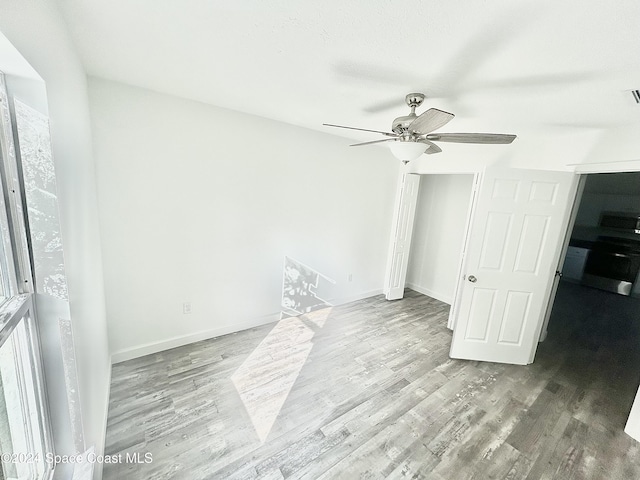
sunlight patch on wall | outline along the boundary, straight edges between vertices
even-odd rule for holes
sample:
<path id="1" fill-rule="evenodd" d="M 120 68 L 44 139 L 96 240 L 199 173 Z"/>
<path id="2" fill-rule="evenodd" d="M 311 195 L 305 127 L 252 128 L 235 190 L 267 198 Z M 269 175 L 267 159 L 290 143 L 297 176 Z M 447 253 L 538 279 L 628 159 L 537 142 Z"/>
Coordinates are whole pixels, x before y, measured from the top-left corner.
<path id="1" fill-rule="evenodd" d="M 270 333 L 249 356 L 241 366 L 231 377 L 235 387 L 250 417 L 260 442 L 264 443 L 272 429 L 313 347 L 312 340 L 317 330 L 323 327 L 331 312 L 332 308 L 325 308 L 297 317 L 289 317 L 279 321 Z"/>
<path id="2" fill-rule="evenodd" d="M 328 282 L 332 284 L 337 282 L 325 276 L 306 265 L 294 259 L 285 256 L 283 274 L 283 289 L 281 306 L 283 315 L 290 315 L 294 316 L 331 306 L 331 304 L 318 296 L 316 292 L 321 282 Z"/>

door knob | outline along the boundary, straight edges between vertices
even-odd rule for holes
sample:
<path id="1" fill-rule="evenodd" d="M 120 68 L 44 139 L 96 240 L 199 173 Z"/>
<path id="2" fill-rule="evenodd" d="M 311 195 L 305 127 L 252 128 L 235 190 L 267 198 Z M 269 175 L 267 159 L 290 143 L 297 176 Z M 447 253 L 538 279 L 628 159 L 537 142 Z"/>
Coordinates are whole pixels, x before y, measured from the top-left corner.
<path id="1" fill-rule="evenodd" d="M 475 283 L 477 280 L 477 278 L 475 276 L 471 275 L 468 276 L 468 281 L 473 282 L 471 283 Z"/>

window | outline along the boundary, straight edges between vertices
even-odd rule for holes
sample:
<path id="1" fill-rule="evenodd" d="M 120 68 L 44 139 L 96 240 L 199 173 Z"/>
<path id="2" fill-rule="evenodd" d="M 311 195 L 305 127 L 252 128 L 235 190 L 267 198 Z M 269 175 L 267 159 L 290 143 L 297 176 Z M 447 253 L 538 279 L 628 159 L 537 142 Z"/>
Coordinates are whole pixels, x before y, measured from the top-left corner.
<path id="1" fill-rule="evenodd" d="M 13 139 L 13 132 L 4 77 L 0 72 L 0 307 L 0 480 L 39 480 L 48 479 L 52 476 L 54 464 L 47 461 L 53 452 L 50 427 L 36 319 L 34 313 L 30 264 L 21 199 L 22 187 L 20 183 Z"/>
<path id="2" fill-rule="evenodd" d="M 52 466 L 46 463 L 49 446 L 47 432 L 42 428 L 45 424 L 42 392 L 39 387 L 42 384 L 37 367 L 37 355 L 34 348 L 37 344 L 33 334 L 31 295 L 22 295 L 6 303 L 0 315 L 7 313 L 9 320 L 2 331 L 3 342 L 0 348 L 0 444 L 2 467 L 0 479 L 38 479 L 47 478 Z"/>

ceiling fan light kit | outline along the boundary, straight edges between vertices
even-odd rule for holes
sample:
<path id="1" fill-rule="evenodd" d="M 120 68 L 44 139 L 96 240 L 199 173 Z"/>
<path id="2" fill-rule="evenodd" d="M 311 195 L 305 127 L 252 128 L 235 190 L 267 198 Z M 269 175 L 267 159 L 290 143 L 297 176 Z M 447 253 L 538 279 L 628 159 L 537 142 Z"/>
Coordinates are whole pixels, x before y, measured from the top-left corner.
<path id="1" fill-rule="evenodd" d="M 433 141 L 440 141 L 458 143 L 498 144 L 511 144 L 517 135 L 509 134 L 473 133 L 431 133 L 449 122 L 454 118 L 454 114 L 434 108 L 429 109 L 418 116 L 414 110 L 424 102 L 425 95 L 421 93 L 411 93 L 405 96 L 406 104 L 412 109 L 408 115 L 396 118 L 392 123 L 391 132 L 365 129 L 332 124 L 322 124 L 328 126 L 363 131 L 381 134 L 389 138 L 381 140 L 358 143 L 350 146 L 361 146 L 387 142 L 392 153 L 396 158 L 406 163 L 416 159 L 424 153 L 433 154 L 443 151 Z"/>
<path id="2" fill-rule="evenodd" d="M 429 147 L 423 143 L 408 141 L 393 141 L 388 144 L 389 148 L 394 156 L 405 163 L 409 162 L 416 159 L 424 153 Z"/>

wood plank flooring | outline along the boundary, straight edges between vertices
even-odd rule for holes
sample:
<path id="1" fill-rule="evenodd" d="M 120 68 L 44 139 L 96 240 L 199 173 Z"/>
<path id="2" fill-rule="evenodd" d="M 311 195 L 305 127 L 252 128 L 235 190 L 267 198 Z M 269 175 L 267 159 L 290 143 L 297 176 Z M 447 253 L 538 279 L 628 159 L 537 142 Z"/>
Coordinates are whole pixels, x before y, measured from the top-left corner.
<path id="1" fill-rule="evenodd" d="M 404 300 L 388 302 L 379 296 L 114 365 L 107 433 L 106 454 L 152 454 L 152 463 L 105 464 L 104 479 L 432 479 L 436 480 L 493 479 L 587 479 L 628 480 L 640 478 L 640 445 L 622 432 L 640 379 L 640 301 L 563 283 L 550 325 L 549 339 L 540 346 L 535 363 L 525 367 L 448 359 L 451 333 L 446 327 L 448 305 L 408 290 Z"/>

